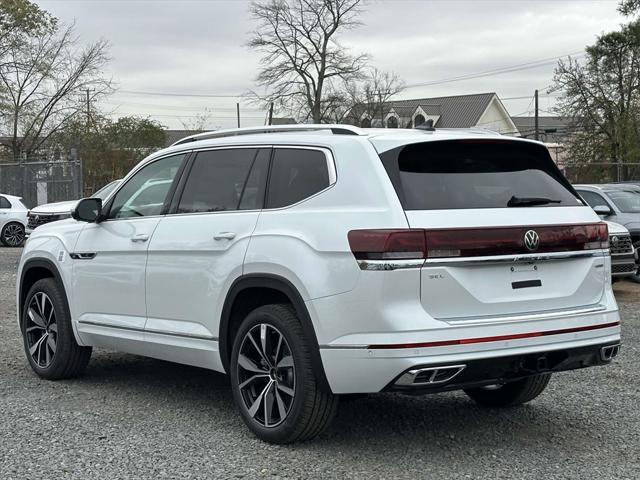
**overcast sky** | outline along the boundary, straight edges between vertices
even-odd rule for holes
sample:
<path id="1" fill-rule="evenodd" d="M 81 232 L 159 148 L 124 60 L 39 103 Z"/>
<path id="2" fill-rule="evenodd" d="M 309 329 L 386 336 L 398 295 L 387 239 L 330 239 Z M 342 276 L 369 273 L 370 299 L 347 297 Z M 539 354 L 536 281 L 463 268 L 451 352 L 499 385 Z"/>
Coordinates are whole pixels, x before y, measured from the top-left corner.
<path id="1" fill-rule="evenodd" d="M 408 88 L 398 99 L 497 91 L 512 115 L 532 114 L 532 94 L 537 87 L 543 93 L 552 81 L 553 65 L 549 64 L 514 72 L 458 81 L 447 81 L 453 78 L 580 52 L 600 34 L 615 28 L 625 20 L 616 11 L 617 1 L 573 0 L 374 0 L 369 2 L 362 16 L 363 26 L 344 35 L 340 43 L 356 52 L 368 52 L 379 69 L 395 71 L 408 85 L 428 82 L 432 85 Z M 39 0 L 38 4 L 65 22 L 76 22 L 78 36 L 86 42 L 104 38 L 110 42 L 112 59 L 108 73 L 121 89 L 100 107 L 117 115 L 135 114 L 153 117 L 170 128 L 181 128 L 196 121 L 195 117 L 207 109 L 210 128 L 235 125 L 235 99 L 152 95 L 131 92 L 157 92 L 173 94 L 240 94 L 253 87 L 259 56 L 244 46 L 254 25 L 248 13 L 248 0 Z M 242 104 L 242 126 L 263 124 L 265 114 L 254 106 Z M 542 110 L 550 110 L 553 97 L 541 96 Z"/>

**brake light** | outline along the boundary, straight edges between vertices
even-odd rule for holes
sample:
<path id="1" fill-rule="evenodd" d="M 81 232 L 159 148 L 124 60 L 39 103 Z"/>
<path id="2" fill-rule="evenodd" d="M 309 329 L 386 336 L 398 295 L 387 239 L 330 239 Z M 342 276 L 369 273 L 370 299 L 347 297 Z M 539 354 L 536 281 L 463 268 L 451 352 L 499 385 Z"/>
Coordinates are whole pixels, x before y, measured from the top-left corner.
<path id="1" fill-rule="evenodd" d="M 447 229 L 430 230 L 418 229 L 400 229 L 354 230 L 349 232 L 348 237 L 350 247 L 356 259 L 380 260 L 389 259 L 415 259 L 512 255 L 517 254 L 562 252 L 597 249 L 609 249 L 607 223 L 581 225 L 560 225 L 537 227 L 506 227 Z M 525 245 L 525 234 L 532 229 L 539 238 L 535 248 Z"/>
<path id="2" fill-rule="evenodd" d="M 351 250 L 356 258 L 360 260 L 367 259 L 371 260 L 392 259 L 421 259 L 426 258 L 426 254 L 425 231 L 420 229 L 401 229 L 397 230 L 385 229 L 380 229 L 376 230 L 353 230 L 348 233 L 348 239 Z"/>

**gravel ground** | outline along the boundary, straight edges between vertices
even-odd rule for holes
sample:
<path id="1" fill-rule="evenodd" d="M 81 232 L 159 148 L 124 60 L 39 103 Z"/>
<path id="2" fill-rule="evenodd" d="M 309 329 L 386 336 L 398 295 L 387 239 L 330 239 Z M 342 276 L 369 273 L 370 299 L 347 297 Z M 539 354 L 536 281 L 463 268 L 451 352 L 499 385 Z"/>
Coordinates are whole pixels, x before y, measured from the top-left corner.
<path id="1" fill-rule="evenodd" d="M 331 429 L 315 441 L 283 448 L 259 442 L 247 430 L 236 413 L 226 377 L 210 371 L 96 349 L 84 377 L 59 383 L 40 380 L 32 373 L 25 358 L 15 318 L 14 288 L 20 249 L 0 249 L 0 479 L 119 478 L 321 478 L 505 478 L 530 479 L 567 478 L 631 479 L 640 477 L 640 395 L 638 366 L 640 335 L 640 287 L 626 282 L 615 285 L 624 320 L 624 350 L 613 366 L 556 375 L 544 395 L 528 405 L 501 412 L 479 409 L 460 392 L 418 397 L 382 394 L 343 404 Z"/>

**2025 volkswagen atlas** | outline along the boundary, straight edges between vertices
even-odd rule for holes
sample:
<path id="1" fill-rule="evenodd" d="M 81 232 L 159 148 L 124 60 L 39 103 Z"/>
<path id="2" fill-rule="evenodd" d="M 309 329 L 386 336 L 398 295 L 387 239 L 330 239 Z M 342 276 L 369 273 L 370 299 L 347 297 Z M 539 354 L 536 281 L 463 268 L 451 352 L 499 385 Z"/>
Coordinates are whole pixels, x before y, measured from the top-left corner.
<path id="1" fill-rule="evenodd" d="M 82 199 L 69 219 L 38 227 L 28 240 L 19 266 L 17 296 L 20 326 L 27 358 L 37 375 L 52 380 L 78 375 L 87 366 L 93 347 L 102 347 L 206 368 L 230 374 L 233 394 L 243 420 L 259 438 L 279 444 L 318 436 L 334 418 L 340 395 L 394 391 L 421 394 L 461 389 L 481 405 L 503 408 L 532 400 L 545 389 L 553 372 L 606 364 L 619 352 L 620 322 L 612 290 L 607 228 L 558 170 L 542 144 L 477 130 L 367 130 L 341 125 L 307 125 L 220 131 L 192 136 L 154 154 L 137 165 L 107 199 Z"/>

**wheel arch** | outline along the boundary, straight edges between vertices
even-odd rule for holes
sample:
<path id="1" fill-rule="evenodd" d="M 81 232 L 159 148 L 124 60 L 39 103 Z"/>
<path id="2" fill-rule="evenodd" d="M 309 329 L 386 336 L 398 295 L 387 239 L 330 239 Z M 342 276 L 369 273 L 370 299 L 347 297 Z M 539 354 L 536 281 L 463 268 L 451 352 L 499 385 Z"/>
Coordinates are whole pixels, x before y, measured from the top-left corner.
<path id="1" fill-rule="evenodd" d="M 296 287 L 288 279 L 272 274 L 248 274 L 236 279 L 231 286 L 226 296 L 221 315 L 219 331 L 219 341 L 220 357 L 225 371 L 229 372 L 230 359 L 234 332 L 241 320 L 235 313 L 244 311 L 247 313 L 254 308 L 240 308 L 237 301 L 242 299 L 243 295 L 253 295 L 253 292 L 270 292 L 265 299 L 272 299 L 277 302 L 286 300 L 292 305 L 300 321 L 304 333 L 310 344 L 312 365 L 318 377 L 319 386 L 328 392 L 332 392 L 325 374 L 320 353 L 319 345 L 310 315 L 303 299 Z M 259 301 L 255 304 L 248 303 L 250 307 L 255 307 L 275 302 L 271 301 L 261 302 Z"/>
<path id="2" fill-rule="evenodd" d="M 18 318 L 21 326 L 22 323 L 23 306 L 28 292 L 32 285 L 37 281 L 43 278 L 54 278 L 62 290 L 63 294 L 68 302 L 68 298 L 62 277 L 56 265 L 50 260 L 43 258 L 34 258 L 26 261 L 21 272 L 18 293 L 18 298 L 19 302 L 17 310 Z"/>

